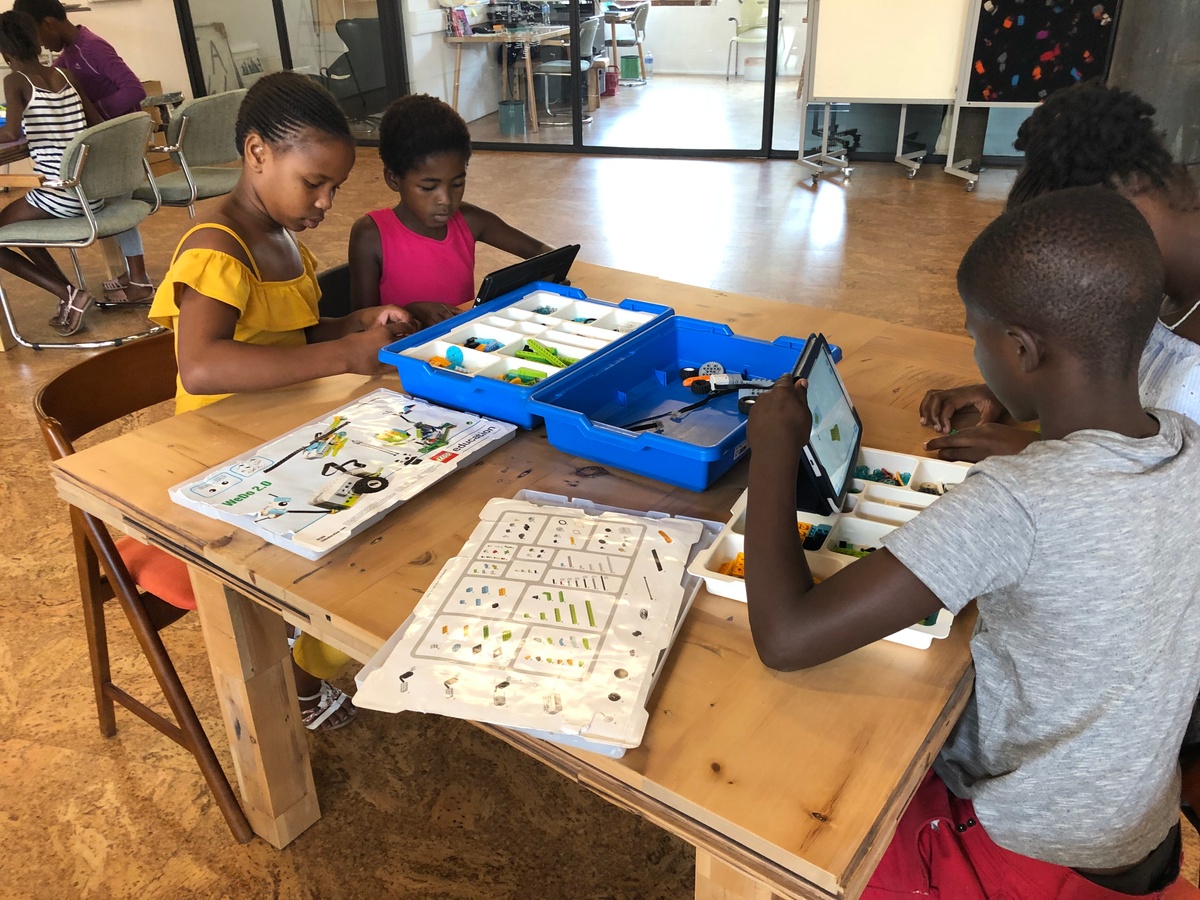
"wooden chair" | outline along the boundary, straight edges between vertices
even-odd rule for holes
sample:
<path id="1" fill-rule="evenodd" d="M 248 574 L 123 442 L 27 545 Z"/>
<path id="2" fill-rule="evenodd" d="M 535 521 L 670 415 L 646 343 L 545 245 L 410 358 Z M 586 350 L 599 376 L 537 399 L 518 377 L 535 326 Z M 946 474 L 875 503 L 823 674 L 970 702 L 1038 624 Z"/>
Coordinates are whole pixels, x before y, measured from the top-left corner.
<path id="1" fill-rule="evenodd" d="M 70 513 L 100 731 L 108 738 L 116 733 L 114 706 L 117 702 L 192 753 L 234 836 L 244 844 L 254 836 L 158 633 L 195 606 L 185 565 L 170 556 L 127 537 L 115 542 L 101 521 L 72 505 Z M 171 334 L 166 333 L 105 351 L 74 366 L 47 383 L 36 395 L 35 412 L 52 459 L 59 460 L 76 452 L 72 442 L 104 425 L 175 396 L 176 365 Z M 120 603 L 174 717 L 173 722 L 111 682 L 104 608 L 107 601 L 114 598 Z"/>

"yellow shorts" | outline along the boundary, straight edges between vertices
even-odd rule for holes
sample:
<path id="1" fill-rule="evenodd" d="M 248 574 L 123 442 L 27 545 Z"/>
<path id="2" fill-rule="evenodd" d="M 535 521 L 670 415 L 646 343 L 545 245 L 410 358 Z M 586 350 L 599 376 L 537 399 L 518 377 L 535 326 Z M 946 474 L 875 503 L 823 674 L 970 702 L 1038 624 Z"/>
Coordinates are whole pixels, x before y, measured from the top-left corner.
<path id="1" fill-rule="evenodd" d="M 293 658 L 300 668 L 317 678 L 326 679 L 335 677 L 346 664 L 352 660 L 350 656 L 302 632 L 296 640 L 292 649 Z"/>

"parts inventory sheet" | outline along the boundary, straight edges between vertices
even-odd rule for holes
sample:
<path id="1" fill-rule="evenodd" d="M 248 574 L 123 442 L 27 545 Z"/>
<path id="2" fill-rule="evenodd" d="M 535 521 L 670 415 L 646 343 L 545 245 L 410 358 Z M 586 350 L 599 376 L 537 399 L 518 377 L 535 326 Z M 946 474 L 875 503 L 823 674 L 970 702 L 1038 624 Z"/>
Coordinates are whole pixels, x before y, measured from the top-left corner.
<path id="1" fill-rule="evenodd" d="M 705 526 L 699 521 L 608 512 L 597 515 L 576 508 L 497 499 L 484 506 L 479 523 L 459 556 L 449 561 L 419 603 L 413 617 L 381 666 L 373 670 L 361 685 L 355 704 L 385 711 L 424 711 L 534 731 L 544 737 L 566 736 L 614 747 L 637 747 L 647 723 L 646 702 L 656 674 L 695 587 L 685 569 Z"/>

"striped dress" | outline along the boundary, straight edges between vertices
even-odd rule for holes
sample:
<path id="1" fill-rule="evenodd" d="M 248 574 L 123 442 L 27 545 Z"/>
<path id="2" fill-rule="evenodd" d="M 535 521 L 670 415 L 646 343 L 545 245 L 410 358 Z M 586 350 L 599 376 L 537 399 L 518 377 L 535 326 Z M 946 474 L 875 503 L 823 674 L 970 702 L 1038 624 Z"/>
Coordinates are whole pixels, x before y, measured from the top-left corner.
<path id="1" fill-rule="evenodd" d="M 23 114 L 22 125 L 35 172 L 51 180 L 58 180 L 64 149 L 77 134 L 88 127 L 82 101 L 74 86 L 63 76 L 66 83 L 59 91 L 53 91 L 39 87 L 26 77 L 30 84 L 32 94 Z M 49 188 L 36 188 L 27 192 L 26 199 L 33 206 L 53 216 L 63 218 L 82 216 L 84 211 L 74 191 L 66 191 Z M 93 212 L 104 206 L 102 199 L 90 203 Z"/>

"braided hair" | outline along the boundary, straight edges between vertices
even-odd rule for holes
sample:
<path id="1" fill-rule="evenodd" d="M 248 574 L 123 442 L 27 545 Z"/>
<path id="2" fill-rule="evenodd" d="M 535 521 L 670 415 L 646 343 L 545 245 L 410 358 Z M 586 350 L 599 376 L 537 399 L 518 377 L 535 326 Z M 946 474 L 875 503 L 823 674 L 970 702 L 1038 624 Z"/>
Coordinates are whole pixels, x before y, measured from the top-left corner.
<path id="1" fill-rule="evenodd" d="M 1054 93 L 1020 126 L 1014 148 L 1027 154 L 1024 165 L 1014 182 L 1006 205 L 1012 209 L 1042 194 L 1070 187 L 1101 185 L 1116 189 L 1128 198 L 1156 190 L 1166 194 L 1171 207 L 1187 210 L 1200 205 L 1196 187 L 1185 169 L 1173 160 L 1153 122 L 1154 107 L 1134 94 L 1091 80 Z"/>
<path id="2" fill-rule="evenodd" d="M 450 106 L 438 98 L 424 94 L 415 94 L 402 97 L 391 103 L 385 112 L 380 127 L 380 156 L 385 166 L 399 179 L 430 157 L 447 153 L 458 153 L 467 161 L 472 153 L 470 132 L 463 118 Z"/>
<path id="3" fill-rule="evenodd" d="M 32 17 L 22 12 L 8 11 L 0 14 L 0 52 L 11 59 L 21 62 L 32 62 L 38 59 L 41 48 L 37 33 L 37 25 Z"/>
<path id="4" fill-rule="evenodd" d="M 248 91 L 239 108 L 234 136 L 240 153 L 250 132 L 257 133 L 266 143 L 276 146 L 293 144 L 305 129 L 314 129 L 329 136 L 353 141 L 347 119 L 330 93 L 318 83 L 302 75 L 286 70 L 261 77 Z"/>
<path id="5" fill-rule="evenodd" d="M 46 18 L 52 18 L 62 21 L 66 21 L 66 11 L 60 0 L 14 0 L 13 10 L 30 15 L 37 23 Z"/>

